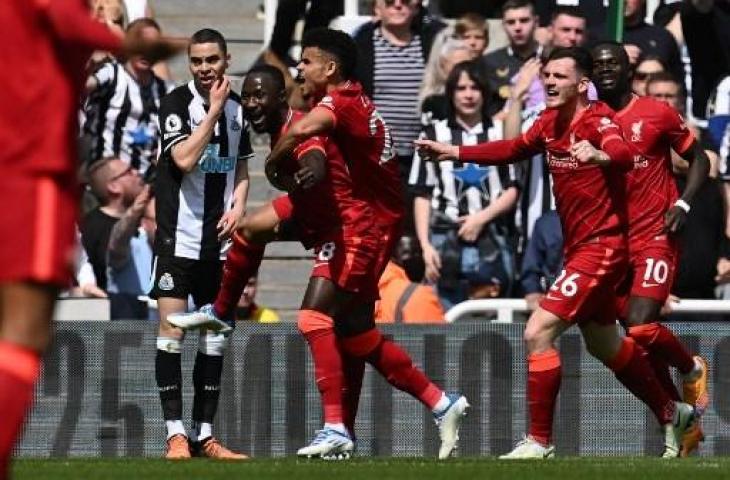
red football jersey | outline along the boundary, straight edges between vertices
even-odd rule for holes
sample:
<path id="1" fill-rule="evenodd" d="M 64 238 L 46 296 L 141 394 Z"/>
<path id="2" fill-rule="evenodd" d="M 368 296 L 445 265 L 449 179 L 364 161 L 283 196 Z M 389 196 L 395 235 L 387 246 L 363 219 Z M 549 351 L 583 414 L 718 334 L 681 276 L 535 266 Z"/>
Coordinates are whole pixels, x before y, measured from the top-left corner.
<path id="1" fill-rule="evenodd" d="M 392 138 L 384 121 L 375 108 L 373 102 L 364 94 L 361 84 L 349 80 L 345 85 L 329 93 L 316 104 L 315 108 L 325 109 L 332 113 L 335 123 L 331 137 L 338 147 L 350 172 L 355 197 L 364 200 L 373 206 L 379 224 L 387 226 L 399 223 L 404 213 L 404 208 L 397 163 L 392 150 Z"/>
<path id="2" fill-rule="evenodd" d="M 553 178 L 553 190 L 562 227 L 566 255 L 582 244 L 614 237 L 621 238 L 625 229 L 625 204 L 623 175 L 616 166 L 606 168 L 593 164 L 579 163 L 570 153 L 571 144 L 587 139 L 594 147 L 605 150 L 616 164 L 627 166 L 633 160 L 632 152 L 624 142 L 620 127 L 612 121 L 615 112 L 602 102 L 593 102 L 569 123 L 560 120 L 556 109 L 546 109 L 527 132 L 517 139 L 491 142 L 473 146 L 460 146 L 460 159 L 467 161 L 486 161 L 493 164 L 507 162 L 544 152 Z"/>
<path id="3" fill-rule="evenodd" d="M 330 237 L 332 231 L 343 230 L 354 235 L 372 228 L 374 219 L 373 211 L 365 201 L 356 198 L 353 194 L 353 183 L 347 167 L 338 147 L 331 138 L 324 136 L 314 136 L 298 145 L 294 150 L 293 159 L 299 159 L 306 153 L 314 149 L 322 151 L 326 157 L 327 174 L 324 180 L 308 190 L 297 190 L 288 194 L 294 207 L 294 214 L 301 230 L 302 241 L 308 248 Z M 289 116 L 278 135 L 272 136 L 271 141 L 272 148 L 289 127 L 304 116 L 303 112 L 290 110 Z M 292 174 L 300 168 L 298 161 L 290 161 L 282 165 L 283 171 L 288 174 Z"/>
<path id="4" fill-rule="evenodd" d="M 626 140 L 630 141 L 636 151 L 633 168 L 626 176 L 629 249 L 635 248 L 659 236 L 664 234 L 664 215 L 678 198 L 678 191 L 672 175 L 671 148 L 681 155 L 694 144 L 695 138 L 678 112 L 667 104 L 649 97 L 639 97 L 635 96 L 627 106 L 616 114 L 615 121 L 622 127 Z"/>
<path id="5" fill-rule="evenodd" d="M 116 36 L 103 24 L 92 19 L 86 0 L 1 0 L 0 5 L 0 29 L 4 36 L 0 52 L 0 59 L 7 69 L 0 92 L 0 167 L 4 172 L 13 171 L 28 173 L 70 173 L 74 171 L 78 160 L 76 150 L 78 120 L 76 115 L 80 97 L 86 76 L 85 65 L 93 49 L 116 51 L 121 47 L 121 39 Z"/>

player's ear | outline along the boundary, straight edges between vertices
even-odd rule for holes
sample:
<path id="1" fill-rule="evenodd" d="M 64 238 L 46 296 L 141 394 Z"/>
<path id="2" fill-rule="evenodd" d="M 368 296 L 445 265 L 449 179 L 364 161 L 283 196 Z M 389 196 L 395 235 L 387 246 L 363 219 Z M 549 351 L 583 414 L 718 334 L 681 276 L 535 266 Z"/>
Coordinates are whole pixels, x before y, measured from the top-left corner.
<path id="1" fill-rule="evenodd" d="M 230 53 L 227 53 L 225 59 L 225 66 L 226 70 L 230 67 L 231 57 Z"/>
<path id="2" fill-rule="evenodd" d="M 589 91 L 590 79 L 586 76 L 581 76 L 581 78 L 578 85 L 578 92 L 581 94 L 587 93 L 588 89 Z"/>
<path id="3" fill-rule="evenodd" d="M 337 70 L 337 63 L 333 60 L 329 60 L 326 65 L 325 72 L 328 77 L 330 77 L 334 76 Z"/>

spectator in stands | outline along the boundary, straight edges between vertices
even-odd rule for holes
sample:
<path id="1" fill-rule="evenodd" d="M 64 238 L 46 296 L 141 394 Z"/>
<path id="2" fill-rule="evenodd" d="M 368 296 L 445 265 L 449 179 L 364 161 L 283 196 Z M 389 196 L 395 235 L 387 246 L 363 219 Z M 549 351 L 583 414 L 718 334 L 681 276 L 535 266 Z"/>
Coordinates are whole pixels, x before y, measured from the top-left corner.
<path id="1" fill-rule="evenodd" d="M 76 255 L 74 261 L 74 276 L 75 284 L 66 292 L 62 292 L 62 296 L 67 295 L 73 297 L 107 298 L 106 292 L 98 287 L 97 281 L 93 271 L 93 267 L 89 261 L 88 256 L 81 243 L 81 235 L 77 228 L 76 234 L 77 236 L 77 242 Z"/>
<path id="2" fill-rule="evenodd" d="M 444 311 L 435 292 L 432 287 L 412 282 L 408 277 L 404 269 L 393 258 L 386 267 L 378 283 L 380 299 L 375 306 L 375 323 L 444 323 Z"/>
<path id="3" fill-rule="evenodd" d="M 459 18 L 456 22 L 453 28 L 453 36 L 457 39 L 461 40 L 466 43 L 470 50 L 472 55 L 471 60 L 477 60 L 481 58 L 489 44 L 489 27 L 487 21 L 481 16 L 475 13 L 467 13 Z"/>
<path id="4" fill-rule="evenodd" d="M 236 321 L 252 321 L 262 323 L 275 323 L 280 321 L 280 317 L 275 310 L 256 303 L 255 298 L 257 293 L 258 281 L 257 277 L 251 277 L 246 285 L 238 302 L 235 314 Z"/>
<path id="5" fill-rule="evenodd" d="M 639 96 L 644 96 L 647 94 L 646 89 L 648 78 L 661 72 L 666 72 L 667 70 L 665 65 L 660 58 L 652 55 L 647 56 L 643 56 L 639 59 L 632 76 L 632 91 Z"/>
<path id="6" fill-rule="evenodd" d="M 121 0 L 90 0 L 89 3 L 91 13 L 94 18 L 107 25 L 111 30 L 120 35 L 124 35 L 124 30 L 128 22 L 124 6 Z M 115 57 L 109 52 L 103 51 L 95 51 L 88 60 L 87 65 L 88 71 L 92 71 L 109 61 L 114 61 Z"/>
<path id="7" fill-rule="evenodd" d="M 476 295 L 477 291 L 487 287 L 489 296 L 509 295 L 513 276 L 510 244 L 509 214 L 516 204 L 518 192 L 514 169 L 510 166 L 480 167 L 473 164 L 447 161 L 436 164 L 423 161 L 416 151 L 410 178 L 415 194 L 414 209 L 416 229 L 426 267 L 426 280 L 436 283 L 441 304 L 447 309 L 453 305 Z M 465 62 L 454 67 L 447 81 L 446 89 L 450 113 L 449 118 L 435 123 L 425 128 L 421 137 L 461 145 L 470 145 L 489 140 L 501 139 L 501 124 L 493 124 L 488 114 L 489 91 L 478 64 L 474 62 Z"/>
<path id="8" fill-rule="evenodd" d="M 456 64 L 473 59 L 472 51 L 466 43 L 460 40 L 451 38 L 442 44 L 438 52 L 433 52 L 426 67 L 419 95 L 421 121 L 423 125 L 428 125 L 431 121 L 442 120 L 447 117 L 448 103 L 445 93 L 445 84 L 449 74 Z"/>
<path id="9" fill-rule="evenodd" d="M 729 241 L 725 234 L 725 217 L 722 188 L 718 178 L 716 156 L 712 156 L 709 177 L 695 196 L 685 225 L 680 234 L 681 247 L 677 273 L 671 292 L 681 298 L 714 299 L 717 282 L 727 282 L 730 278 L 729 262 L 730 254 Z M 680 192 L 685 186 L 686 180 L 687 162 L 679 162 L 673 157 L 674 168 Z"/>
<path id="10" fill-rule="evenodd" d="M 585 29 L 589 38 L 585 40 L 590 44 L 605 39 L 606 35 L 605 28 L 606 19 L 608 15 L 608 2 L 592 0 L 541 0 L 535 3 L 536 11 L 539 16 L 540 22 L 540 27 L 536 32 L 536 36 L 541 43 L 548 44 L 553 34 L 550 26 L 558 10 L 568 7 L 571 8 L 576 8 L 582 13 L 586 21 Z"/>
<path id="11" fill-rule="evenodd" d="M 701 119 L 705 118 L 710 93 L 723 77 L 730 73 L 730 0 L 685 0 L 682 4 L 680 12 L 681 24 L 685 39 L 691 67 L 691 85 L 692 113 L 694 117 Z"/>
<path id="12" fill-rule="evenodd" d="M 354 39 L 358 48 L 357 76 L 366 94 L 371 98 L 390 129 L 404 190 L 404 201 L 408 209 L 404 226 L 404 236 L 415 236 L 412 211 L 413 197 L 406 187 L 414 150 L 413 142 L 417 137 L 421 129 L 418 94 L 435 36 L 445 25 L 429 16 L 419 2 L 414 0 L 375 0 L 374 11 L 377 21 L 363 25 L 355 34 Z"/>
<path id="13" fill-rule="evenodd" d="M 557 277 L 563 265 L 563 238 L 559 218 L 555 210 L 551 210 L 541 216 L 535 223 L 533 234 L 529 241 L 522 261 L 520 281 L 527 305 L 530 310 L 535 310 L 539 302 Z"/>
<path id="14" fill-rule="evenodd" d="M 528 0 L 507 0 L 502 7 L 502 24 L 509 41 L 509 45 L 488 54 L 482 59 L 491 91 L 497 93 L 493 104 L 496 108 L 495 112 L 501 109 L 510 95 L 510 82 L 527 59 L 541 56 L 542 48 L 534 38 L 534 34 L 538 21 L 533 3 Z"/>
<path id="15" fill-rule="evenodd" d="M 357 76 L 361 82 L 365 91 L 373 100 L 379 112 L 390 127 L 403 179 L 407 178 L 414 149 L 413 142 L 420 130 L 420 119 L 418 107 L 418 94 L 435 35 L 443 28 L 443 24 L 422 16 L 419 21 L 420 2 L 411 0 L 375 0 L 374 11 L 378 20 L 359 29 L 354 38 L 358 48 Z"/>
<path id="16" fill-rule="evenodd" d="M 283 64 L 289 67 L 295 67 L 297 62 L 290 57 L 289 52 L 292 45 L 295 28 L 298 21 L 304 17 L 304 33 L 314 28 L 327 27 L 334 18 L 343 14 L 343 0 L 278 0 L 274 27 L 269 44 L 269 50 L 277 56 Z"/>
<path id="17" fill-rule="evenodd" d="M 646 14 L 645 5 L 645 0 L 624 0 L 624 40 L 631 63 L 635 64 L 639 57 L 656 56 L 667 66 L 667 70 L 678 79 L 682 79 L 684 74 L 677 43 L 671 33 L 663 27 L 647 24 L 644 20 Z"/>
<path id="18" fill-rule="evenodd" d="M 551 50 L 558 47 L 566 47 L 583 46 L 587 39 L 586 17 L 578 7 L 560 6 L 554 10 L 551 22 L 547 30 L 548 34 L 543 50 L 543 58 Z M 522 111 L 526 109 L 542 110 L 544 108 L 545 92 L 539 75 L 540 69 L 535 66 L 536 59 L 529 59 L 523 65 L 515 76 L 511 80 L 509 109 L 513 107 L 517 110 Z M 528 82 L 518 86 L 518 92 L 514 92 L 516 85 L 521 78 L 521 82 Z M 506 124 L 505 129 L 506 133 L 510 128 L 517 129 L 518 125 L 510 126 Z"/>
<path id="19" fill-rule="evenodd" d="M 560 47 L 566 47 L 583 46 L 586 42 L 588 38 L 588 34 L 587 19 L 584 13 L 579 7 L 569 6 L 559 6 L 554 11 L 551 18 L 551 22 L 548 28 L 549 38 L 545 45 L 549 45 L 551 48 Z"/>
<path id="20" fill-rule="evenodd" d="M 88 255 L 94 271 L 99 287 L 106 291 L 107 253 L 111 231 L 114 225 L 125 213 L 142 190 L 144 186 L 140 175 L 128 164 L 118 158 L 110 157 L 94 163 L 89 169 L 88 175 L 92 192 L 100 202 L 99 206 L 89 212 L 84 218 L 81 225 L 82 244 Z"/>
<path id="21" fill-rule="evenodd" d="M 147 302 L 139 299 L 149 292 L 150 274 L 152 267 L 154 237 L 156 228 L 154 199 L 150 186 L 146 185 L 114 225 L 110 233 L 107 255 L 107 288 L 110 300 L 110 316 L 112 320 L 123 319 L 133 319 L 146 320 L 151 318 Z"/>
<path id="22" fill-rule="evenodd" d="M 169 91 L 165 81 L 154 74 L 152 70 L 152 63 L 140 56 L 131 56 L 123 64 L 113 61 L 104 64 L 88 78 L 86 86 L 89 94 L 85 109 L 86 117 L 84 132 L 90 142 L 90 151 L 88 157 L 92 163 L 100 159 L 113 156 L 122 160 L 144 175 L 156 158 L 159 139 L 158 119 L 159 99 Z M 139 30 L 146 38 L 160 37 L 160 28 L 153 19 L 143 18 L 134 21 L 128 26 L 128 31 Z"/>
<path id="23" fill-rule="evenodd" d="M 725 235 L 730 239 L 730 75 L 721 81 L 713 92 L 708 103 L 707 115 L 708 125 L 708 139 L 711 147 L 719 156 L 718 163 L 719 175 L 722 185 L 726 216 L 725 227 Z"/>

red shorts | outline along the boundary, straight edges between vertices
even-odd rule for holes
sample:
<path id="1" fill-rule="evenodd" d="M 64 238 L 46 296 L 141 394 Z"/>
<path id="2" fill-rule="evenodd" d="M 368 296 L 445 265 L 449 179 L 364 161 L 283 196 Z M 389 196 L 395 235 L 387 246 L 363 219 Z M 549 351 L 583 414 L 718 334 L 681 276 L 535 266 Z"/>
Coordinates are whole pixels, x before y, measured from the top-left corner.
<path id="1" fill-rule="evenodd" d="M 374 235 L 370 233 L 358 236 L 339 233 L 326 242 L 319 243 L 315 248 L 315 261 L 311 276 L 327 278 L 344 290 L 356 293 L 362 302 L 373 302 L 379 299 L 378 283 L 399 238 L 400 226 L 379 227 L 380 235 Z"/>
<path id="2" fill-rule="evenodd" d="M 622 317 L 626 316 L 628 305 L 628 299 L 635 296 L 653 299 L 663 304 L 669 295 L 675 276 L 679 254 L 677 242 L 666 235 L 662 235 L 640 245 L 631 245 L 629 257 L 629 271 L 618 290 L 617 307 Z"/>
<path id="3" fill-rule="evenodd" d="M 29 281 L 54 285 L 64 288 L 70 286 L 75 255 L 76 237 L 74 226 L 77 219 L 78 201 L 77 181 L 74 176 L 40 175 L 14 173 L 6 174 L 0 193 L 0 204 L 4 210 L 0 222 L 0 266 L 0 283 Z"/>
<path id="4" fill-rule="evenodd" d="M 598 243 L 581 246 L 567 258 L 565 267 L 540 303 L 541 307 L 570 323 L 577 323 L 592 321 L 602 324 L 609 324 L 617 320 L 616 304 L 616 287 L 623 278 L 627 267 L 627 254 L 622 240 L 605 244 Z"/>

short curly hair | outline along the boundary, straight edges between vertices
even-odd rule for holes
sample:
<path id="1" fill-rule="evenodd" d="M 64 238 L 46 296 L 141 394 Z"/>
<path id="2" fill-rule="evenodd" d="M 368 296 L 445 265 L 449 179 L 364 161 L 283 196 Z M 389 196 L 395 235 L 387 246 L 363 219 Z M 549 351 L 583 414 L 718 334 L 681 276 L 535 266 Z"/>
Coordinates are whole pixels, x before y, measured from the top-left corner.
<path id="1" fill-rule="evenodd" d="M 318 28 L 308 31 L 304 36 L 301 43 L 302 49 L 312 47 L 317 48 L 333 57 L 343 78 L 349 80 L 354 79 L 357 60 L 357 47 L 353 40 L 349 35 L 342 31 L 325 28 Z"/>

